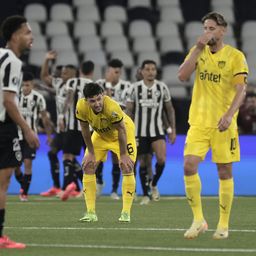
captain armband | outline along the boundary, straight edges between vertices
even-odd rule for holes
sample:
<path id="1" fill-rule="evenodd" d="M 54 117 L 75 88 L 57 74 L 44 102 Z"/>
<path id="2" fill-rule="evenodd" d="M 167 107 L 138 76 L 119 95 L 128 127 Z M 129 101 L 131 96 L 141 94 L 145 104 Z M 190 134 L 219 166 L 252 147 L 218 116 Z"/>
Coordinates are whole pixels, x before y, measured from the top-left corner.
<path id="1" fill-rule="evenodd" d="M 232 80 L 232 84 L 235 85 L 239 84 L 242 85 L 247 85 L 247 74 L 245 73 L 241 73 L 243 74 L 238 74 L 234 76 Z"/>

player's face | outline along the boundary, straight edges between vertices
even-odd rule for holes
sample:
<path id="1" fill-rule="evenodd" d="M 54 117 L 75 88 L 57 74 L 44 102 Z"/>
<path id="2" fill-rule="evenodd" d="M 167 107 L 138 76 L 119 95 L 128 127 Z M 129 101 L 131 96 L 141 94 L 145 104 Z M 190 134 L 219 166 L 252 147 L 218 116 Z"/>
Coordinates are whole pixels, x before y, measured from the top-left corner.
<path id="1" fill-rule="evenodd" d="M 117 68 L 109 67 L 107 71 L 107 74 L 106 75 L 108 79 L 112 84 L 113 85 L 117 84 L 121 76 L 121 68 Z"/>
<path id="2" fill-rule="evenodd" d="M 16 31 L 15 36 L 16 42 L 17 42 L 19 46 L 19 50 L 21 53 L 27 50 L 30 50 L 32 46 L 33 42 L 33 37 L 31 28 L 28 23 L 23 23 L 20 29 Z"/>
<path id="3" fill-rule="evenodd" d="M 157 69 L 155 64 L 146 64 L 141 71 L 142 75 L 142 77 L 143 77 L 145 81 L 149 81 L 151 82 L 155 80 L 157 73 Z"/>
<path id="4" fill-rule="evenodd" d="M 210 33 L 212 36 L 212 38 L 208 43 L 209 46 L 213 46 L 217 44 L 220 40 L 222 40 L 226 30 L 226 28 L 222 26 L 219 26 L 214 20 L 208 19 L 204 21 L 204 33 Z"/>
<path id="5" fill-rule="evenodd" d="M 73 78 L 76 76 L 76 71 L 74 69 L 70 68 L 63 67 L 62 71 L 61 72 L 61 78 L 64 79 L 62 80 L 66 82 L 68 79 Z"/>
<path id="6" fill-rule="evenodd" d="M 22 91 L 24 95 L 26 95 L 30 94 L 33 88 L 33 81 L 23 81 L 22 87 Z"/>
<path id="7" fill-rule="evenodd" d="M 103 109 L 103 94 L 99 94 L 89 98 L 87 98 L 87 101 L 92 109 L 96 114 L 101 112 Z"/>

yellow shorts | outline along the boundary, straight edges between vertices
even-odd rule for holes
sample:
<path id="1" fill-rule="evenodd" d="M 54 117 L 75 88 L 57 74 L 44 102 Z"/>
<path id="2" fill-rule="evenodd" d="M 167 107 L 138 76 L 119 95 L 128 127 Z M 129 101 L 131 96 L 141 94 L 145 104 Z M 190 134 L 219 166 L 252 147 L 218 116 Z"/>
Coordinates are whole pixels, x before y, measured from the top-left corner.
<path id="1" fill-rule="evenodd" d="M 118 156 L 118 160 L 120 157 L 120 152 L 119 143 L 118 139 L 112 140 L 112 141 L 102 138 L 98 133 L 94 132 L 93 131 L 92 137 L 91 137 L 94 149 L 96 160 L 97 162 L 102 161 L 106 161 L 108 151 L 112 151 L 114 153 Z M 135 127 L 133 123 L 134 122 L 126 122 L 125 124 L 126 128 L 127 142 L 127 153 L 134 163 L 135 163 L 137 155 L 137 149 L 135 137 Z M 87 148 L 85 154 L 86 157 L 87 152 Z"/>
<path id="2" fill-rule="evenodd" d="M 189 155 L 193 155 L 201 157 L 203 161 L 210 148 L 212 151 L 212 161 L 216 163 L 229 163 L 233 162 L 240 161 L 240 149 L 237 129 L 229 129 L 223 132 L 219 132 L 219 130 L 215 128 L 202 128 L 195 126 L 191 126 L 188 131 L 185 143 L 184 156 Z"/>

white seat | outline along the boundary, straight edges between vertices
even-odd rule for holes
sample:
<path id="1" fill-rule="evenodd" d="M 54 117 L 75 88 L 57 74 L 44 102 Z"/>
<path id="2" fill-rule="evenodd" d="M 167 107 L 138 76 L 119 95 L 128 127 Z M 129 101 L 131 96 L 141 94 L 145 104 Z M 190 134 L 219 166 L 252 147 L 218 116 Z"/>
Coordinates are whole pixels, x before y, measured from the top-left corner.
<path id="1" fill-rule="evenodd" d="M 37 3 L 32 3 L 34 4 L 29 4 L 25 6 L 24 12 L 24 16 L 28 19 L 26 20 L 32 21 L 45 22 L 47 19 L 47 12 L 46 8 L 43 4 Z"/>
<path id="2" fill-rule="evenodd" d="M 28 58 L 28 62 L 30 65 L 41 66 L 42 66 L 42 60 L 46 59 L 45 58 L 45 54 L 46 56 L 47 51 L 43 50 L 39 50 L 31 49 L 31 52 L 30 50 Z"/>
<path id="3" fill-rule="evenodd" d="M 52 36 L 50 41 L 51 49 L 53 49 L 57 51 L 64 50 L 72 50 L 74 49 L 73 42 L 71 37 L 67 35 L 55 35 L 57 36 Z"/>
<path id="4" fill-rule="evenodd" d="M 58 53 L 56 61 L 56 65 L 73 65 L 77 67 L 79 63 L 77 55 L 74 50 L 60 50 L 62 51 L 58 51 Z"/>
<path id="5" fill-rule="evenodd" d="M 78 21 L 74 23 L 74 36 L 75 38 L 79 38 L 85 36 L 97 35 L 96 24 L 94 22 L 86 21 Z"/>
<path id="6" fill-rule="evenodd" d="M 182 87 L 182 85 L 178 86 L 168 86 L 169 88 L 170 93 L 172 98 L 188 98 L 188 93 L 186 87 Z"/>
<path id="7" fill-rule="evenodd" d="M 52 5 L 49 12 L 50 14 L 50 18 L 51 20 L 60 21 L 72 22 L 74 18 L 73 17 L 73 13 L 70 5 L 62 3 L 57 3 Z"/>
<path id="8" fill-rule="evenodd" d="M 177 24 L 171 21 L 161 21 L 157 23 L 156 28 L 156 36 L 159 38 L 167 36 L 179 37 L 179 32 Z"/>
<path id="9" fill-rule="evenodd" d="M 152 60 L 156 62 L 158 67 L 159 66 L 161 65 L 161 62 L 159 54 L 157 51 L 144 51 L 139 53 L 138 52 L 137 59 L 137 65 L 139 65 L 140 66 L 144 60 Z"/>
<path id="10" fill-rule="evenodd" d="M 28 21 L 30 26 L 32 30 L 33 35 L 40 35 L 42 34 L 41 27 L 39 23 L 40 22 L 35 21 L 31 20 L 33 21 Z"/>
<path id="11" fill-rule="evenodd" d="M 127 1 L 128 8 L 141 7 L 146 7 L 151 8 L 151 1 L 149 0 L 131 0 Z"/>
<path id="12" fill-rule="evenodd" d="M 82 21 L 93 21 L 97 23 L 100 22 L 100 16 L 99 11 L 97 7 L 97 6 L 92 5 L 86 6 L 81 5 L 77 10 L 77 20 Z"/>
<path id="13" fill-rule="evenodd" d="M 183 23 L 184 21 L 183 15 L 180 8 L 178 7 L 165 7 L 167 8 L 162 8 L 160 11 L 160 20 L 164 21 L 165 20 L 172 21 L 176 23 Z"/>
<path id="14" fill-rule="evenodd" d="M 110 53 L 114 51 L 125 51 L 129 50 L 129 47 L 127 39 L 125 36 L 121 36 L 117 35 L 115 36 L 111 36 L 106 38 L 105 44 L 105 48 L 108 53 Z"/>
<path id="15" fill-rule="evenodd" d="M 133 51 L 136 53 L 144 51 L 156 51 L 156 44 L 154 38 L 151 36 L 140 36 L 142 37 L 138 37 L 134 38 L 133 43 Z"/>
<path id="16" fill-rule="evenodd" d="M 178 37 L 169 36 L 165 36 L 161 38 L 160 43 L 160 47 L 159 47 L 161 54 L 172 51 L 178 51 L 183 52 L 184 50 L 181 39 Z"/>
<path id="17" fill-rule="evenodd" d="M 249 39 L 248 37 L 248 40 L 243 40 L 242 44 L 242 48 L 243 52 L 247 54 L 248 57 L 251 56 L 251 53 L 255 52 L 256 38 L 256 37 L 252 38 Z"/>
<path id="18" fill-rule="evenodd" d="M 78 8 L 80 8 L 82 6 L 91 6 L 89 5 L 93 6 L 96 6 L 96 0 L 72 0 L 72 2 L 73 6 L 74 6 Z"/>
<path id="19" fill-rule="evenodd" d="M 112 36 L 117 35 L 122 35 L 124 34 L 123 31 L 122 23 L 121 23 L 117 21 L 106 21 L 101 23 L 101 36 L 104 37 Z"/>
<path id="20" fill-rule="evenodd" d="M 133 20 L 135 21 L 131 21 L 129 27 L 129 36 L 132 38 L 139 36 L 151 36 L 152 34 L 152 29 L 151 25 L 148 21 L 144 20 Z"/>
<path id="21" fill-rule="evenodd" d="M 96 65 L 105 66 L 107 65 L 107 62 L 105 52 L 102 50 L 90 50 L 92 51 L 87 51 L 84 56 L 84 59 L 87 60 L 92 60 Z"/>
<path id="22" fill-rule="evenodd" d="M 157 0 L 156 3 L 158 8 L 161 9 L 168 7 L 179 7 L 180 5 L 179 0 Z"/>
<path id="23" fill-rule="evenodd" d="M 130 68 L 134 66 L 134 59 L 132 53 L 128 50 L 116 50 L 111 52 L 110 57 L 112 59 L 117 58 L 121 60 L 123 62 L 124 66 L 125 67 Z"/>
<path id="24" fill-rule="evenodd" d="M 212 9 L 225 7 L 232 8 L 234 7 L 233 2 L 233 0 L 211 0 L 210 6 L 211 4 Z"/>
<path id="25" fill-rule="evenodd" d="M 198 37 L 203 33 L 203 24 L 199 21 L 189 21 L 191 22 L 187 22 L 185 26 L 184 33 L 186 39 Z"/>
<path id="26" fill-rule="evenodd" d="M 47 51 L 47 42 L 45 36 L 41 35 L 34 35 L 33 45 L 32 49 L 33 47 L 33 50 L 40 50 Z"/>
<path id="27" fill-rule="evenodd" d="M 235 23 L 235 17 L 233 8 L 231 7 L 221 6 L 217 6 L 219 7 L 213 7 L 212 11 L 216 12 L 220 14 L 224 17 L 227 22 L 232 24 Z"/>
<path id="28" fill-rule="evenodd" d="M 228 44 L 236 48 L 237 48 L 237 44 L 236 39 L 232 36 L 225 36 L 224 39 L 224 43 L 227 44 Z"/>
<path id="29" fill-rule="evenodd" d="M 245 40 L 250 40 L 250 38 L 252 38 L 256 37 L 256 21 L 252 20 L 247 20 L 249 21 L 246 21 L 242 24 L 241 29 L 241 36 L 242 42 Z"/>
<path id="30" fill-rule="evenodd" d="M 102 50 L 102 47 L 101 42 L 99 37 L 95 35 L 94 37 L 93 35 L 88 37 L 89 36 L 81 37 L 79 40 L 78 45 L 78 49 L 80 53 L 85 53 L 86 51 L 97 50 Z"/>
<path id="31" fill-rule="evenodd" d="M 47 36 L 52 37 L 50 36 L 63 35 L 68 35 L 69 33 L 68 28 L 66 23 L 62 21 L 50 21 L 46 23 L 46 27 L 45 31 Z"/>
<path id="32" fill-rule="evenodd" d="M 124 7 L 120 6 L 107 6 L 104 12 L 104 19 L 107 21 L 116 21 L 123 22 L 123 23 L 127 21 L 127 16 L 126 9 Z"/>

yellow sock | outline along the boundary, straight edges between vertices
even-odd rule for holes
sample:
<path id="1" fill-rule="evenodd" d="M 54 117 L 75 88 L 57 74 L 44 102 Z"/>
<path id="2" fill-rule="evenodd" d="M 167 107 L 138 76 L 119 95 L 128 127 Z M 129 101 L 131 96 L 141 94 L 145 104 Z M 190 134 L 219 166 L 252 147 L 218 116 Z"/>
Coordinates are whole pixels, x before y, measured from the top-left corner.
<path id="1" fill-rule="evenodd" d="M 135 191 L 135 178 L 133 173 L 130 175 L 124 175 L 123 178 L 122 185 L 122 189 L 123 207 L 122 212 L 128 212 L 129 215 L 130 213 L 134 197 Z"/>
<path id="2" fill-rule="evenodd" d="M 218 226 L 218 228 L 228 228 L 231 209 L 234 195 L 234 185 L 233 178 L 229 179 L 223 180 L 219 180 L 219 206 L 220 216 Z"/>
<path id="3" fill-rule="evenodd" d="M 83 177 L 83 189 L 85 201 L 86 207 L 87 208 L 87 212 L 95 212 L 96 191 L 96 176 L 95 174 L 93 175 L 84 174 Z"/>
<path id="4" fill-rule="evenodd" d="M 204 219 L 203 212 L 202 212 L 201 193 L 201 181 L 199 176 L 197 172 L 196 174 L 195 174 L 191 176 L 184 176 L 185 185 L 186 195 L 188 202 L 191 208 L 193 213 L 194 221 L 200 221 Z"/>

